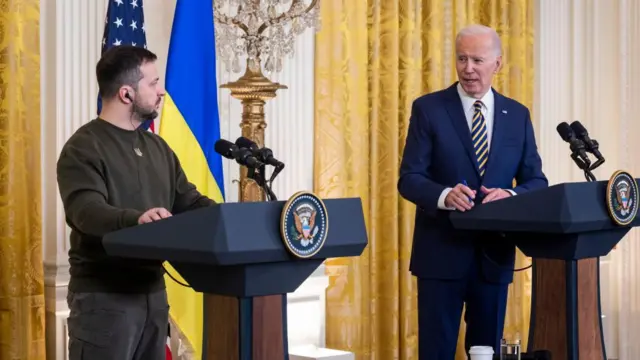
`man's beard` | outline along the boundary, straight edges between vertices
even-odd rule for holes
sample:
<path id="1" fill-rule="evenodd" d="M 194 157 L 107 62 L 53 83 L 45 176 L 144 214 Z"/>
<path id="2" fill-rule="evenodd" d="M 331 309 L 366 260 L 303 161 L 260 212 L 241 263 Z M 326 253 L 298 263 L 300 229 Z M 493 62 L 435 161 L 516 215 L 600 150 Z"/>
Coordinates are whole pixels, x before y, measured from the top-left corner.
<path id="1" fill-rule="evenodd" d="M 150 109 L 141 106 L 136 102 L 134 102 L 132 108 L 132 112 L 133 118 L 141 122 L 141 123 L 147 120 L 152 120 L 156 118 L 159 114 L 155 107 Z"/>

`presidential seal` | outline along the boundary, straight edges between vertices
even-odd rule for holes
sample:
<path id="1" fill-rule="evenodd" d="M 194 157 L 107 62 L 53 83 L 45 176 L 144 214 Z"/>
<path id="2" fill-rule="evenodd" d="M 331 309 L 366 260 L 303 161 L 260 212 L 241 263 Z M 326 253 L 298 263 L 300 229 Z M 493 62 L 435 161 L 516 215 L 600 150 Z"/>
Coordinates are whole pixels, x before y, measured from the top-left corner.
<path id="1" fill-rule="evenodd" d="M 628 172 L 622 171 L 616 171 L 610 179 L 607 185 L 607 191 L 606 198 L 608 211 L 613 221 L 619 225 L 628 225 L 635 219 L 638 209 L 638 186 L 636 181 Z"/>
<path id="2" fill-rule="evenodd" d="M 328 231 L 328 218 L 326 208 L 322 200 L 315 195 L 309 192 L 300 192 L 295 194 L 286 202 L 281 215 L 281 234 L 285 245 L 291 254 L 299 258 L 308 258 L 313 256 L 323 247 Z"/>

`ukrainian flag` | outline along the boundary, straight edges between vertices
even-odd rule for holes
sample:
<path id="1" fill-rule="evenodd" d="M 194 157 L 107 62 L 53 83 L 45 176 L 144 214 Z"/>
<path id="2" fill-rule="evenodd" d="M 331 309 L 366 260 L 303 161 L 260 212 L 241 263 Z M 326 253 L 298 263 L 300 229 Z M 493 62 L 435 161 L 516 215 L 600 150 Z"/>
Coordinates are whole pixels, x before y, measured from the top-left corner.
<path id="1" fill-rule="evenodd" d="M 159 134 L 175 152 L 189 181 L 193 183 L 201 193 L 220 203 L 224 201 L 222 159 L 214 150 L 214 144 L 220 137 L 220 126 L 218 114 L 213 12 L 212 1 L 177 0 L 167 61 L 166 80 L 166 91 L 160 124 Z M 201 294 L 182 286 L 165 275 L 170 308 L 170 316 L 193 347 L 197 360 L 202 358 L 203 330 L 203 303 Z M 167 266 L 167 270 L 180 281 L 184 281 L 172 267 Z"/>

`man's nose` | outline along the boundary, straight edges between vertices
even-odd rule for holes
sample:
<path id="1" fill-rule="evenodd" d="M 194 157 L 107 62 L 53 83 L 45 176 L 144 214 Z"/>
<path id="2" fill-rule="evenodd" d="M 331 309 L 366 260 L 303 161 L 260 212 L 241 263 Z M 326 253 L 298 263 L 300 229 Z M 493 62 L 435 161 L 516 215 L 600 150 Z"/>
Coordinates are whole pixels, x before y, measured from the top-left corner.
<path id="1" fill-rule="evenodd" d="M 472 63 L 471 62 L 467 62 L 464 68 L 464 71 L 467 73 L 472 73 L 474 72 L 474 68 Z"/>

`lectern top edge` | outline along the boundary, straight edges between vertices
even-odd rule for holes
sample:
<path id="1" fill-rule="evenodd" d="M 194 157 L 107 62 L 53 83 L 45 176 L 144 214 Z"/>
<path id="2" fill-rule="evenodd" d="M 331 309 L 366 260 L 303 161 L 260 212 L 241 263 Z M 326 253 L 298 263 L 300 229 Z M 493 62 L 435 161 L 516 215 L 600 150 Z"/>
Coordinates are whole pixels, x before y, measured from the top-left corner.
<path id="1" fill-rule="evenodd" d="M 258 264 L 357 256 L 361 254 L 368 242 L 361 202 L 360 198 L 342 198 L 326 200 L 311 197 L 318 205 L 311 206 L 307 195 L 302 195 L 288 205 L 281 201 L 222 204 L 185 213 L 157 222 L 125 229 L 106 235 L 102 242 L 108 255 L 131 258 L 149 259 L 202 266 L 245 266 L 249 264 Z"/>

